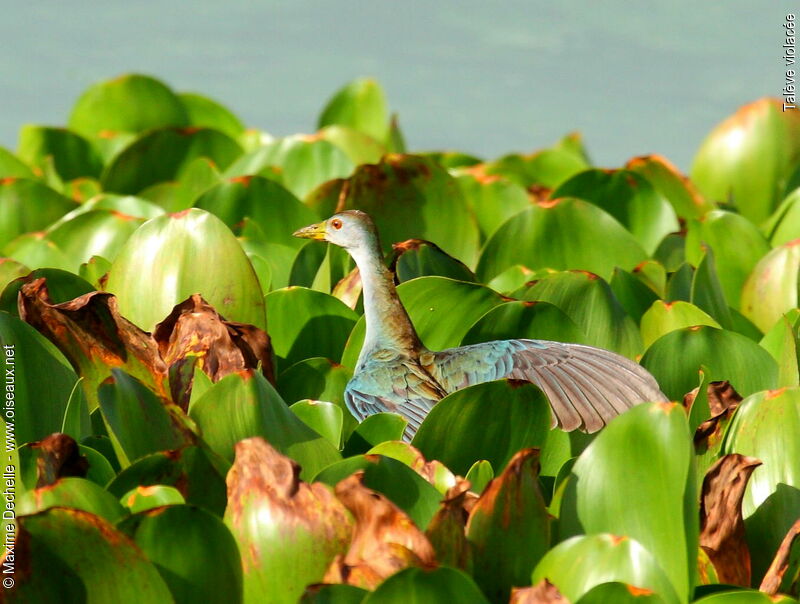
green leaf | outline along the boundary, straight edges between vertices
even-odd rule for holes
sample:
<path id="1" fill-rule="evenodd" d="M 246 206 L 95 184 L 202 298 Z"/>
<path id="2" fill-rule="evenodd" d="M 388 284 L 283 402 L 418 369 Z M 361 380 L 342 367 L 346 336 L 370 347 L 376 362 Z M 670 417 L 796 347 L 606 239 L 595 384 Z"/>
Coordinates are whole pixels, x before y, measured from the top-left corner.
<path id="1" fill-rule="evenodd" d="M 606 604 L 612 602 L 615 604 L 664 604 L 664 599 L 656 593 L 628 584 L 620 582 L 608 582 L 596 586 L 584 594 L 577 602 L 577 604 Z"/>
<path id="2" fill-rule="evenodd" d="M 19 564 L 14 590 L 9 594 L 8 602 L 136 602 L 144 604 L 167 604 L 173 602 L 168 588 L 156 569 L 130 539 L 105 520 L 90 513 L 74 509 L 54 508 L 39 514 L 17 518 L 18 530 L 15 542 L 26 545 L 25 564 Z"/>
<path id="3" fill-rule="evenodd" d="M 416 472 L 401 461 L 380 454 L 370 454 L 349 457 L 326 467 L 314 477 L 315 481 L 324 483 L 332 487 L 358 470 L 364 470 L 363 485 L 384 495 L 408 515 L 420 529 L 424 530 L 437 510 L 441 495 L 439 491 Z"/>
<path id="4" fill-rule="evenodd" d="M 76 208 L 77 204 L 38 181 L 22 179 L 7 178 L 0 180 L 0 247 L 4 246 L 19 235 L 42 230 L 58 219 L 64 214 Z"/>
<path id="5" fill-rule="evenodd" d="M 346 153 L 354 165 L 370 163 L 378 163 L 387 150 L 382 144 L 372 137 L 362 132 L 346 126 L 333 124 L 320 129 L 316 136 L 331 143 Z"/>
<path id="6" fill-rule="evenodd" d="M 245 129 L 240 119 L 228 109 L 216 101 L 196 93 L 179 93 L 178 97 L 183 105 L 188 118 L 188 125 L 195 127 L 211 128 L 221 132 L 234 139 L 241 137 Z"/>
<path id="7" fill-rule="evenodd" d="M 269 293 L 265 298 L 268 320 L 268 329 L 273 349 L 278 359 L 278 367 L 282 369 L 304 359 L 313 357 L 340 358 L 348 337 L 357 319 L 355 312 L 333 296 L 305 288 L 291 287 Z"/>
<path id="8" fill-rule="evenodd" d="M 469 469 L 465 477 L 471 484 L 470 490 L 476 493 L 482 493 L 485 488 L 494 477 L 494 471 L 490 462 L 486 460 L 478 460 Z"/>
<path id="9" fill-rule="evenodd" d="M 303 468 L 302 476 L 307 477 L 313 476 L 322 468 L 340 459 L 339 451 L 323 437 L 310 428 L 291 412 L 275 390 L 259 372 L 248 371 L 227 375 L 209 389 L 193 405 L 189 416 L 197 422 L 204 439 L 214 451 L 229 461 L 233 460 L 235 444 L 243 439 L 255 436 L 261 436 L 280 452 L 296 460 Z"/>
<path id="10" fill-rule="evenodd" d="M 134 516 L 120 524 L 118 528 L 129 536 L 156 567 L 170 590 L 176 604 L 210 603 L 237 604 L 242 601 L 243 593 L 242 567 L 236 542 L 228 529 L 221 520 L 203 509 L 187 505 L 171 505 Z"/>
<path id="11" fill-rule="evenodd" d="M 415 238 L 433 242 L 445 252 L 472 267 L 478 255 L 479 233 L 476 222 L 454 178 L 445 170 L 431 160 L 419 156 L 388 154 L 376 165 L 362 165 L 357 168 L 340 197 L 338 209 L 360 209 L 370 214 L 380 232 L 384 252 L 389 252 L 393 243 Z"/>
<path id="12" fill-rule="evenodd" d="M 188 126 L 188 117 L 183 104 L 177 96 L 163 83 L 151 77 L 135 74 L 129 74 L 95 84 L 85 91 L 75 104 L 69 119 L 69 128 L 89 138 L 102 137 L 106 131 L 139 133 L 149 129 L 167 126 Z"/>
<path id="13" fill-rule="evenodd" d="M 713 251 L 717 275 L 726 299 L 731 306 L 738 308 L 743 285 L 757 263 L 770 249 L 768 242 L 754 224 L 740 215 L 720 210 L 710 212 L 697 221 L 689 221 L 686 242 L 686 260 L 695 266 L 699 266 L 704 255 L 704 246 L 710 247 Z"/>
<path id="14" fill-rule="evenodd" d="M 483 171 L 483 165 L 477 168 L 460 170 L 456 174 L 456 181 L 467 203 L 475 214 L 481 235 L 481 239 L 485 241 L 489 237 L 509 218 L 518 212 L 527 208 L 531 203 L 527 192 L 524 187 L 510 180 L 494 175 L 486 175 Z"/>
<path id="15" fill-rule="evenodd" d="M 290 406 L 291 411 L 307 425 L 316 432 L 327 439 L 336 449 L 342 449 L 343 410 L 334 403 L 314 400 L 304 400 Z"/>
<path id="16" fill-rule="evenodd" d="M 195 293 L 199 293 L 228 320 L 252 324 L 263 329 L 265 325 L 263 299 L 257 277 L 245 253 L 228 228 L 215 216 L 199 209 L 191 209 L 180 213 L 154 218 L 145 223 L 131 236 L 114 261 L 106 285 L 106 290 L 117 295 L 121 314 L 144 329 L 150 330 L 170 313 L 174 306 Z"/>
<path id="17" fill-rule="evenodd" d="M 343 453 L 345 457 L 362 453 L 383 442 L 400 440 L 408 423 L 406 419 L 395 413 L 382 412 L 369 415 L 363 421 L 357 425 L 347 440 Z"/>
<path id="18" fill-rule="evenodd" d="M 226 465 L 204 448 L 190 446 L 178 451 L 160 452 L 145 456 L 120 472 L 107 486 L 107 490 L 120 499 L 134 489 L 156 485 L 174 486 L 188 503 L 200 506 L 221 517 L 226 507 L 226 487 L 224 477 L 228 469 Z"/>
<path id="19" fill-rule="evenodd" d="M 800 310 L 793 309 L 776 322 L 772 329 L 764 335 L 759 344 L 768 351 L 778 363 L 779 370 L 777 387 L 796 385 L 800 380 L 800 358 L 798 354 L 798 323 L 800 323 Z"/>
<path id="20" fill-rule="evenodd" d="M 432 570 L 409 567 L 391 576 L 363 600 L 363 604 L 431 604 L 435 602 L 468 602 L 472 604 L 488 604 L 488 601 L 470 577 L 462 571 L 447 567 L 442 567 Z"/>
<path id="21" fill-rule="evenodd" d="M 8 149 L 0 147 L 0 179 L 15 178 L 34 179 L 35 175 L 31 167 L 22 161 Z"/>
<path id="22" fill-rule="evenodd" d="M 538 564 L 532 575 L 532 583 L 536 584 L 545 578 L 552 582 L 569 601 L 576 602 L 594 587 L 609 582 L 622 582 L 657 593 L 668 604 L 688 601 L 687 596 L 679 598 L 669 579 L 655 557 L 636 540 L 628 537 L 602 533 L 574 537 L 559 544 L 549 551 Z"/>
<path id="23" fill-rule="evenodd" d="M 792 191 L 764 224 L 763 229 L 772 247 L 777 247 L 794 240 L 800 238 L 800 187 Z"/>
<path id="24" fill-rule="evenodd" d="M 435 460 L 428 462 L 420 452 L 408 443 L 400 440 L 383 442 L 371 448 L 367 453 L 368 455 L 375 454 L 382 455 L 396 459 L 414 470 L 434 486 L 441 495 L 446 495 L 449 489 L 456 485 L 456 477 L 446 466 Z"/>
<path id="25" fill-rule="evenodd" d="M 716 127 L 705 139 L 695 157 L 691 172 L 691 178 L 703 195 L 713 200 L 732 203 L 741 214 L 755 223 L 760 223 L 771 214 L 782 196 L 785 179 L 789 176 L 800 155 L 800 118 L 792 111 L 783 111 L 780 100 L 763 98 L 743 107 Z"/>
<path id="26" fill-rule="evenodd" d="M 694 218 L 700 218 L 715 207 L 713 202 L 706 200 L 699 193 L 693 183 L 683 174 L 665 157 L 658 155 L 648 155 L 634 158 L 627 162 L 625 168 L 645 177 L 659 194 L 669 201 L 678 216 L 685 219 Z"/>
<path id="27" fill-rule="evenodd" d="M 591 202 L 606 211 L 628 229 L 647 252 L 652 253 L 667 234 L 678 230 L 679 226 L 674 210 L 667 200 L 659 194 L 645 178 L 629 170 L 608 170 L 595 169 L 583 171 L 564 182 L 551 194 L 552 200 L 571 196 Z"/>
<path id="28" fill-rule="evenodd" d="M 379 142 L 387 139 L 389 119 L 386 98 L 381 86 L 376 80 L 369 78 L 361 78 L 351 82 L 341 89 L 328 101 L 319 118 L 318 123 L 319 128 L 331 125 L 346 126 L 370 136 Z"/>
<path id="29" fill-rule="evenodd" d="M 103 454 L 92 448 L 81 444 L 79 447 L 80 453 L 88 459 L 89 463 L 89 469 L 86 478 L 89 480 L 102 487 L 106 487 L 115 477 L 116 473 L 110 462 Z"/>
<path id="30" fill-rule="evenodd" d="M 527 155 L 509 154 L 485 164 L 484 170 L 486 174 L 504 176 L 526 188 L 536 187 L 555 188 L 572 176 L 588 168 L 588 164 L 586 158 L 570 150 L 554 148 L 541 150 Z"/>
<path id="31" fill-rule="evenodd" d="M 547 275 L 528 284 L 525 291 L 516 295 L 524 300 L 546 302 L 555 305 L 567 314 L 585 333 L 583 343 L 615 351 L 632 359 L 643 350 L 641 337 L 635 323 L 626 313 L 606 281 L 596 275 L 582 271 L 566 271 Z"/>
<path id="32" fill-rule="evenodd" d="M 9 283 L 30 273 L 31 271 L 28 267 L 10 258 L 0 258 L 0 291 L 5 289 Z"/>
<path id="33" fill-rule="evenodd" d="M 608 533 L 630 537 L 645 547 L 657 560 L 683 602 L 687 602 L 695 586 L 699 527 L 693 451 L 686 417 L 681 405 L 662 403 L 646 403 L 634 407 L 611 422 L 581 454 L 573 467 L 561 505 L 559 532 L 562 537 L 581 534 Z M 651 587 L 625 577 L 609 577 L 605 580 L 619 579 L 641 587 Z M 660 589 L 654 589 L 665 598 L 668 594 Z M 614 489 L 610 491 L 606 486 L 614 484 Z"/>
<path id="34" fill-rule="evenodd" d="M 763 462 L 752 474 L 742 502 L 742 513 L 745 520 L 745 533 L 751 553 L 754 582 L 758 583 L 773 558 L 778 547 L 800 512 L 800 442 L 796 436 L 800 431 L 800 388 L 796 387 L 760 392 L 747 397 L 740 405 L 727 432 L 722 454 L 737 453 L 757 458 Z"/>
<path id="35" fill-rule="evenodd" d="M 104 281 L 105 275 L 110 271 L 111 265 L 110 261 L 100 256 L 92 256 L 88 261 L 80 265 L 79 270 L 79 276 L 88 282 L 95 290 L 99 290 Z"/>
<path id="36" fill-rule="evenodd" d="M 798 306 L 798 273 L 800 269 L 800 240 L 795 240 L 772 250 L 758 262 L 743 287 L 741 298 L 741 312 L 764 332 L 770 329 L 783 314 Z"/>
<path id="37" fill-rule="evenodd" d="M 43 233 L 38 232 L 19 236 L 10 242 L 2 248 L 2 254 L 23 264 L 33 269 L 48 268 L 59 269 L 65 271 L 73 270 L 73 262 L 52 242 L 46 239 Z"/>
<path id="38" fill-rule="evenodd" d="M 81 510 L 98 516 L 112 523 L 116 523 L 128 514 L 115 497 L 93 482 L 83 478 L 69 477 L 60 479 L 53 484 L 21 493 L 17 498 L 15 511 L 18 516 L 34 514 L 55 507 L 63 507 Z"/>
<path id="39" fill-rule="evenodd" d="M 104 190 L 127 194 L 135 194 L 154 184 L 179 179 L 194 159 L 206 157 L 223 171 L 242 153 L 242 149 L 233 139 L 215 130 L 204 128 L 178 128 L 168 127 L 144 133 L 114 157 L 106 167 L 102 175 L 101 182 Z"/>
<path id="40" fill-rule="evenodd" d="M 697 325 L 705 325 L 721 329 L 720 325 L 710 316 L 705 312 L 691 303 L 682 301 L 668 302 L 657 299 L 641 318 L 641 331 L 645 349 L 647 349 L 662 336 L 673 331 Z"/>
<path id="41" fill-rule="evenodd" d="M 456 474 L 465 475 L 475 462 L 482 459 L 490 462 L 492 467 L 501 470 L 518 450 L 529 447 L 540 447 L 545 443 L 550 423 L 550 407 L 544 394 L 533 384 L 516 381 L 499 380 L 471 386 L 450 394 L 436 404 L 422 423 L 411 443 L 428 459 L 438 459 Z M 491 423 L 485 420 L 491 416 Z"/>
<path id="42" fill-rule="evenodd" d="M 345 152 L 326 140 L 316 136 L 294 135 L 271 142 L 241 156 L 227 168 L 224 174 L 227 178 L 251 175 L 265 175 L 271 168 L 276 167 L 280 169 L 282 184 L 299 198 L 303 198 L 317 186 L 332 179 L 347 176 L 352 172 L 354 165 Z"/>
<path id="43" fill-rule="evenodd" d="M 587 339 L 584 333 L 566 313 L 556 306 L 547 302 L 515 301 L 500 304 L 492 308 L 473 324 L 460 343 L 466 345 L 497 340 L 528 338 L 566 342 L 585 343 Z"/>
<path id="44" fill-rule="evenodd" d="M 463 281 L 476 282 L 475 276 L 469 268 L 457 259 L 449 255 L 435 244 L 424 240 L 413 239 L 393 245 L 393 251 L 390 263 L 390 270 L 394 271 L 398 284 L 422 276 L 440 276 Z"/>
<path id="45" fill-rule="evenodd" d="M 182 170 L 177 181 L 162 182 L 149 186 L 138 194 L 142 197 L 149 200 L 158 205 L 168 212 L 179 212 L 190 208 L 200 195 L 212 187 L 220 183 L 222 179 L 217 164 L 209 157 L 202 156 L 189 161 Z"/>
<path id="46" fill-rule="evenodd" d="M 733 330 L 733 319 L 717 275 L 715 259 L 712 251 L 709 247 L 696 269 L 693 276 L 690 293 L 691 302 L 706 312 L 719 322 L 722 328 Z"/>
<path id="47" fill-rule="evenodd" d="M 21 128 L 19 138 L 18 154 L 20 158 L 32 166 L 41 168 L 46 157 L 51 157 L 56 171 L 63 180 L 70 180 L 80 177 L 99 177 L 102 170 L 102 161 L 99 155 L 90 142 L 81 136 L 67 129 L 32 125 L 26 125 Z"/>
<path id="48" fill-rule="evenodd" d="M 467 538 L 472 546 L 474 565 L 473 575 L 477 583 L 493 601 L 507 601 L 512 586 L 525 585 L 535 565 L 548 550 L 550 543 L 550 518 L 539 486 L 539 452 L 535 449 L 525 449 L 516 454 L 502 474 L 492 481 L 475 504 L 470 513 L 466 529 Z"/>
<path id="49" fill-rule="evenodd" d="M 615 267 L 613 275 L 609 283 L 612 292 L 628 314 L 636 323 L 640 322 L 642 317 L 652 304 L 659 299 L 658 295 L 645 279 L 639 278 L 630 272 Z"/>
<path id="50" fill-rule="evenodd" d="M 363 599 L 369 592 L 363 589 L 353 586 L 345 584 L 316 584 L 318 585 L 309 586 L 299 601 L 299 604 L 361 604 Z"/>
<path id="51" fill-rule="evenodd" d="M 476 273 L 485 282 L 511 266 L 520 264 L 532 269 L 549 268 L 557 270 L 578 269 L 589 271 L 608 279 L 616 266 L 630 271 L 648 256 L 631 234 L 610 215 L 595 205 L 577 199 L 568 198 L 540 203 L 518 213 L 508 220 L 490 237 L 482 251 Z M 603 241 L 603 254 L 597 254 L 597 241 Z"/>
<path id="52" fill-rule="evenodd" d="M 740 334 L 703 325 L 674 330 L 656 340 L 648 349 L 640 363 L 655 377 L 664 393 L 672 400 L 681 400 L 684 395 L 696 386 L 696 373 L 702 365 L 708 368 L 711 381 L 729 380 L 737 392 L 745 396 L 757 391 L 772 388 L 776 385 L 778 370 L 777 364 L 768 352 L 747 337 Z"/>
<path id="53" fill-rule="evenodd" d="M 695 604 L 794 604 L 795 601 L 787 597 L 778 595 L 774 596 L 758 591 L 746 589 L 738 589 L 735 591 L 726 591 L 721 593 L 717 593 L 695 600 Z"/>
<path id="54" fill-rule="evenodd" d="M 139 486 L 125 494 L 120 499 L 122 505 L 129 509 L 131 514 L 135 514 L 168 505 L 184 504 L 185 501 L 182 494 L 174 487 L 163 485 L 154 485 L 150 486 Z"/>
<path id="55" fill-rule="evenodd" d="M 20 444 L 39 440 L 52 433 L 60 431 L 65 409 L 77 377 L 63 357 L 54 346 L 29 325 L 4 313 L 0 313 L 0 344 L 2 351 L 5 399 L 3 417 L 9 424 L 14 426 L 16 441 Z M 9 407 L 8 393 L 13 395 L 13 406 Z M 11 375 L 14 379 L 9 383 Z"/>

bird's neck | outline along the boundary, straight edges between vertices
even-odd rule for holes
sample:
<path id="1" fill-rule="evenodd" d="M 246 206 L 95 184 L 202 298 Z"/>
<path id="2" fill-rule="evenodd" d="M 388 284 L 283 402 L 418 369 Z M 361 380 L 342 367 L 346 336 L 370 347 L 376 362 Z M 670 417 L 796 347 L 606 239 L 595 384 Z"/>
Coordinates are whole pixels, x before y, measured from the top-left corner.
<path id="1" fill-rule="evenodd" d="M 380 250 L 376 242 L 373 250 L 365 247 L 351 250 L 352 255 L 359 270 L 362 286 L 366 331 L 364 343 L 358 361 L 359 368 L 370 354 L 382 350 L 391 349 L 414 356 L 424 349 L 410 319 L 397 294 L 392 274 L 383 262 Z"/>

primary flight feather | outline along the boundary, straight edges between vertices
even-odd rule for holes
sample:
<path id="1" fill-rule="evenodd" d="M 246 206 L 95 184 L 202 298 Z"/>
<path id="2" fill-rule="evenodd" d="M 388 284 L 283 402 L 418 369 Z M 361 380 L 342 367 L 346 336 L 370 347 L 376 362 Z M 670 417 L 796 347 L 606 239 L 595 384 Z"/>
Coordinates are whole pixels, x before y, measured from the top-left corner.
<path id="1" fill-rule="evenodd" d="M 338 213 L 327 220 L 296 231 L 294 236 L 331 242 L 343 248 L 354 258 L 361 277 L 366 327 L 365 338 L 353 376 L 346 386 L 345 399 L 348 408 L 359 420 L 378 412 L 396 412 L 409 421 L 403 438 L 410 440 L 431 408 L 447 394 L 474 384 L 504 378 L 526 380 L 535 384 L 546 394 L 552 408 L 554 424 L 566 430 L 597 431 L 626 409 L 641 402 L 667 400 L 652 376 L 638 364 L 613 352 L 585 345 L 526 339 L 494 341 L 432 352 L 424 347 L 396 293 L 392 274 L 383 262 L 377 229 L 368 215 L 360 211 L 352 210 Z"/>

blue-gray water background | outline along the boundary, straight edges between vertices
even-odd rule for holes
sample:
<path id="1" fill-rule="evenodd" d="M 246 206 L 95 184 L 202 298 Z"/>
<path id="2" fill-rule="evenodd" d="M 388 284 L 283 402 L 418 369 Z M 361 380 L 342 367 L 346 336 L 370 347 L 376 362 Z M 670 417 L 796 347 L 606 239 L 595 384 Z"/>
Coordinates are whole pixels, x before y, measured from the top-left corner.
<path id="1" fill-rule="evenodd" d="M 140 0 L 136 2 L 72 0 L 24 2 L 3 1 L 0 106 L 0 145 L 15 148 L 18 129 L 23 123 L 64 124 L 77 95 L 94 81 L 133 71 L 157 76 L 179 91 L 201 92 L 226 104 L 248 124 L 278 135 L 315 130 L 316 118 L 326 99 L 345 82 L 364 74 L 381 81 L 412 149 L 457 149 L 487 157 L 546 146 L 571 130 L 581 130 L 594 162 L 602 166 L 618 166 L 631 156 L 659 152 L 688 170 L 694 153 L 710 128 L 740 105 L 765 95 L 780 96 L 784 67 L 780 57 L 784 31 L 781 25 L 793 3 L 739 0 L 722 3 L 677 1 L 656 3 L 615 0 L 602 3 L 510 0 L 498 1 L 399 2 L 195 0 L 191 2 Z"/>

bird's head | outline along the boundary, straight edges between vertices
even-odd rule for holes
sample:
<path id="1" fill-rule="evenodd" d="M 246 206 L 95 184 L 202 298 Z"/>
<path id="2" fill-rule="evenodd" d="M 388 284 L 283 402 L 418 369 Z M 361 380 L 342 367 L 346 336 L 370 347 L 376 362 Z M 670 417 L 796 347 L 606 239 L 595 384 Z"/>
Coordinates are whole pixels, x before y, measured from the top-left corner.
<path id="1" fill-rule="evenodd" d="M 377 240 L 377 230 L 370 217 L 364 212 L 357 210 L 350 210 L 340 212 L 321 222 L 307 226 L 292 233 L 296 237 L 330 242 L 348 250 L 375 246 Z"/>

